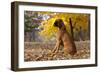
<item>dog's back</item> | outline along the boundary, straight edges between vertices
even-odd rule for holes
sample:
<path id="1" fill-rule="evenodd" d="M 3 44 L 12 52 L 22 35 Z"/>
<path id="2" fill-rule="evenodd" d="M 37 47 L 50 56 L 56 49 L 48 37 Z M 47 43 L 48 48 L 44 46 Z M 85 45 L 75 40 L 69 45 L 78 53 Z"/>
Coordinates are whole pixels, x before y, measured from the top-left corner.
<path id="1" fill-rule="evenodd" d="M 76 47 L 72 37 L 70 36 L 68 32 L 64 32 L 63 37 L 62 35 L 62 39 L 64 46 L 64 50 L 67 55 L 68 53 L 72 55 L 74 55 L 76 52 Z"/>

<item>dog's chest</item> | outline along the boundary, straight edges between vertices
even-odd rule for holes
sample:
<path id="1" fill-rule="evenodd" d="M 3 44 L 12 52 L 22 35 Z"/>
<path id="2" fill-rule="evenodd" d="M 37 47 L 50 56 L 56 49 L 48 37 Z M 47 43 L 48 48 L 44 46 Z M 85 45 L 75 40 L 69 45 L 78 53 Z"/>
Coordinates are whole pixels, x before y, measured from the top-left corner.
<path id="1" fill-rule="evenodd" d="M 66 32 L 59 30 L 57 33 L 57 38 L 58 40 L 62 40 L 63 36 L 64 38 L 64 33 Z"/>
<path id="2" fill-rule="evenodd" d="M 65 32 L 63 30 L 59 30 L 58 33 L 58 35 L 63 35 Z"/>

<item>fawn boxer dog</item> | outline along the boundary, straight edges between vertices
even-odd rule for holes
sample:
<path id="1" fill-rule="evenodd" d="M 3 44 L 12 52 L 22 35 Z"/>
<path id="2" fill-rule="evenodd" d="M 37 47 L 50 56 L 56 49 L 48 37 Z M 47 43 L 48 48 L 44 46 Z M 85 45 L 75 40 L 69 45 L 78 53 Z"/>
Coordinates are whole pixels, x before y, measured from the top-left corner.
<path id="1" fill-rule="evenodd" d="M 52 55 L 50 56 L 54 56 L 58 51 L 61 45 L 65 48 L 63 49 L 64 51 L 64 55 L 67 55 L 65 56 L 70 55 L 72 56 L 77 52 L 75 44 L 73 39 L 67 31 L 63 21 L 62 19 L 56 19 L 53 25 L 53 26 L 58 28 L 58 30 L 56 38 L 57 41 L 55 46 L 53 50 L 52 51 Z"/>
<path id="2" fill-rule="evenodd" d="M 53 50 L 51 51 L 50 56 L 51 56 L 50 59 L 52 59 L 55 54 L 59 51 L 60 46 L 63 46 L 64 47 L 63 51 L 64 49 L 64 55 L 66 56 L 71 55 L 72 56 L 77 52 L 75 44 L 73 39 L 67 31 L 63 21 L 62 19 L 56 19 L 53 25 L 53 26 L 58 28 L 58 30 L 56 38 L 57 41 L 55 46 Z M 35 59 L 38 60 L 44 57 L 44 55 L 40 56 Z"/>

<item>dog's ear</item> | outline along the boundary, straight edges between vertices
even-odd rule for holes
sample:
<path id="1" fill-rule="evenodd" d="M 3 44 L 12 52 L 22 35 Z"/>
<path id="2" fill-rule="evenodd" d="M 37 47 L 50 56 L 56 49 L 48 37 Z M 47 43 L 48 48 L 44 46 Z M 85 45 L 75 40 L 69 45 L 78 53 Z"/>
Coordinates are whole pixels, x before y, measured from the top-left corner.
<path id="1" fill-rule="evenodd" d="M 59 21 L 59 25 L 60 23 L 63 27 L 64 23 L 62 19 L 61 18 Z"/>

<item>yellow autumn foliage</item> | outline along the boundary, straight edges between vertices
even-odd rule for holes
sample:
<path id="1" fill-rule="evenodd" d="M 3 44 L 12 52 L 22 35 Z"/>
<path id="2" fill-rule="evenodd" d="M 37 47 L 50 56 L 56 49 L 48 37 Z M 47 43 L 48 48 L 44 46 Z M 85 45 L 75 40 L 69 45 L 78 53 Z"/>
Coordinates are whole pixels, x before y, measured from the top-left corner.
<path id="1" fill-rule="evenodd" d="M 66 13 L 55 13 L 57 14 L 53 16 L 48 19 L 41 22 L 41 26 L 39 26 L 39 28 L 43 28 L 44 29 L 40 31 L 39 34 L 46 38 L 48 38 L 48 39 L 52 37 L 52 35 L 53 37 L 56 32 L 57 32 L 57 28 L 53 26 L 54 23 L 56 19 L 62 19 L 65 25 L 68 32 L 70 32 L 69 19 L 70 18 L 72 18 L 72 24 L 74 25 L 76 22 L 76 28 L 80 28 L 77 26 L 81 26 L 83 29 L 87 29 L 88 25 L 88 20 L 89 22 L 88 17 L 90 15 L 86 14 L 80 14 Z M 50 13 L 47 14 L 50 15 Z M 51 14 L 53 14 L 52 12 Z M 75 30 L 74 29 L 74 31 L 75 31 Z"/>
<path id="2" fill-rule="evenodd" d="M 41 23 L 42 25 L 38 28 L 43 28 L 43 29 L 40 33 L 39 31 L 40 35 L 44 36 L 44 37 L 49 39 L 50 38 L 53 36 L 55 36 L 53 35 L 57 32 L 57 28 L 53 26 L 54 23 L 56 19 L 59 19 L 56 17 L 52 18 L 48 19 L 50 20 L 46 20 Z M 66 25 L 67 28 L 67 22 L 65 22 L 64 18 L 61 18 L 64 22 Z"/>

